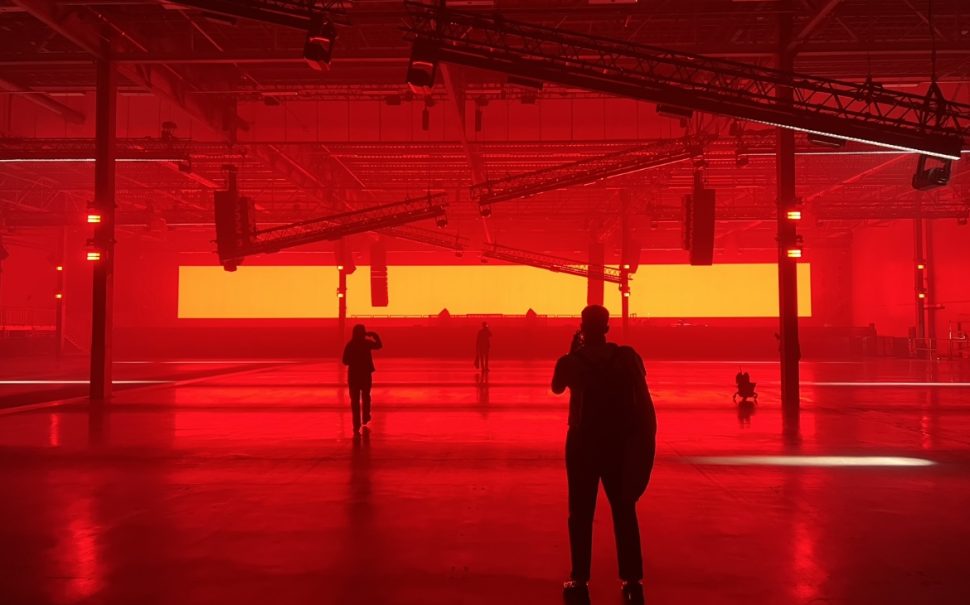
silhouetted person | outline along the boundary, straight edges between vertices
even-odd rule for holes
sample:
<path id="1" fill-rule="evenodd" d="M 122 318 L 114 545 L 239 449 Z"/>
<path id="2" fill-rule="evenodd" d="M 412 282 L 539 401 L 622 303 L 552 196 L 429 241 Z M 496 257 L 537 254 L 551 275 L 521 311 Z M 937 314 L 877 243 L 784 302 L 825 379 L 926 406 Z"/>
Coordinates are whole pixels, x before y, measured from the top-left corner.
<path id="1" fill-rule="evenodd" d="M 481 369 L 483 373 L 489 372 L 489 357 L 492 333 L 488 326 L 487 322 L 483 322 L 481 328 L 478 332 L 476 338 L 476 348 L 475 367 Z"/>
<path id="2" fill-rule="evenodd" d="M 593 519 L 599 484 L 601 480 L 611 507 L 623 597 L 626 603 L 643 603 L 642 585 L 643 569 L 636 503 L 645 490 L 652 470 L 655 448 L 656 418 L 646 382 L 644 366 L 640 357 L 632 348 L 607 342 L 609 313 L 603 306 L 591 305 L 582 310 L 581 330 L 574 336 L 570 353 L 558 359 L 551 388 L 557 395 L 570 388 L 569 425 L 566 441 L 566 463 L 568 483 L 569 528 L 572 568 L 570 580 L 564 584 L 564 597 L 567 603 L 588 603 Z"/>
<path id="3" fill-rule="evenodd" d="M 348 366 L 348 384 L 350 392 L 354 434 L 359 433 L 362 425 L 368 424 L 371 419 L 371 397 L 372 375 L 375 370 L 371 352 L 382 348 L 382 343 L 379 335 L 373 332 L 367 332 L 365 326 L 360 323 L 353 327 L 352 337 L 345 347 L 342 360 L 344 365 Z M 363 399 L 363 410 L 361 410 L 361 399 Z"/>

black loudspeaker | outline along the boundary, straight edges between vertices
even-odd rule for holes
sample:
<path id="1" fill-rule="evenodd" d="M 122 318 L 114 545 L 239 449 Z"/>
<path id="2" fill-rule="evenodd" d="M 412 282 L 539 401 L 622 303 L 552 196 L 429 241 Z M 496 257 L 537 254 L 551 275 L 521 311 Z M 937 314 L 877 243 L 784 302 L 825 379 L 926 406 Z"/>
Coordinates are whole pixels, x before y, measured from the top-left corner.
<path id="1" fill-rule="evenodd" d="M 247 253 L 247 248 L 252 242 L 255 232 L 255 217 L 254 204 L 251 198 L 237 196 L 237 191 L 215 191 L 214 196 L 216 237 L 217 250 L 221 263 L 227 271 L 234 271 Z"/>
<path id="2" fill-rule="evenodd" d="M 715 190 L 696 187 L 693 194 L 685 198 L 684 246 L 689 250 L 690 265 L 713 265 L 715 218 Z"/>
<path id="3" fill-rule="evenodd" d="M 371 245 L 371 264 L 370 268 L 371 274 L 371 307 L 387 307 L 389 303 L 388 280 L 386 250 L 382 243 L 378 242 Z"/>
<path id="4" fill-rule="evenodd" d="M 628 266 L 628 273 L 633 274 L 637 272 L 640 263 L 641 255 L 641 246 L 638 240 L 631 238 L 627 238 L 622 253 L 622 264 Z"/>

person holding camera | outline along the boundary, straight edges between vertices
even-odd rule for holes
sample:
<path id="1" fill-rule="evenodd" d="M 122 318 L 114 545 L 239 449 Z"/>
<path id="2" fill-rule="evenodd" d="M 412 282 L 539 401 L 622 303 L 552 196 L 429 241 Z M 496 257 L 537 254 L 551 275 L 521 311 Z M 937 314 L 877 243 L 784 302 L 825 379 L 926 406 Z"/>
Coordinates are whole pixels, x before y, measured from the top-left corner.
<path id="1" fill-rule="evenodd" d="M 590 576 L 593 519 L 599 484 L 602 480 L 612 513 L 623 599 L 626 603 L 639 604 L 644 602 L 642 585 L 643 567 L 636 504 L 649 482 L 655 453 L 656 417 L 646 382 L 643 361 L 633 348 L 607 342 L 609 311 L 600 305 L 591 305 L 582 310 L 580 330 L 574 335 L 569 353 L 558 360 L 552 381 L 552 391 L 558 395 L 570 388 L 569 418 L 566 442 L 566 464 L 568 487 L 569 532 L 572 564 L 570 579 L 564 584 L 563 597 L 568 604 L 587 605 L 589 601 L 588 583 Z"/>
<path id="2" fill-rule="evenodd" d="M 372 377 L 375 368 L 372 356 L 372 351 L 381 349 L 383 345 L 379 335 L 374 332 L 367 332 L 364 324 L 356 324 L 352 331 L 352 337 L 345 347 L 342 359 L 343 364 L 348 366 L 348 384 L 350 392 L 354 435 L 359 434 L 362 426 L 368 424 L 371 420 L 371 399 Z M 361 399 L 363 399 L 363 409 L 361 409 Z"/>

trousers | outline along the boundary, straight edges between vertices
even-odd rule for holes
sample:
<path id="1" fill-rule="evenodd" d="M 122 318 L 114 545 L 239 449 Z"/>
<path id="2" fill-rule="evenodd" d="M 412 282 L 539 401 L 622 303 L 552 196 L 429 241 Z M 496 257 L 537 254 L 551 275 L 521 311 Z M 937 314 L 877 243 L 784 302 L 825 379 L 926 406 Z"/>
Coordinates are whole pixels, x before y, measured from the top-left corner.
<path id="1" fill-rule="evenodd" d="M 369 422 L 371 418 L 371 399 L 372 377 L 369 373 L 363 376 L 350 376 L 348 382 L 350 393 L 352 418 L 353 428 L 355 432 L 359 430 L 362 424 Z"/>
<path id="2" fill-rule="evenodd" d="M 599 485 L 601 481 L 611 508 L 620 579 L 635 582 L 643 579 L 643 565 L 636 504 L 641 493 L 626 487 L 629 482 L 624 478 L 625 454 L 621 440 L 594 438 L 571 427 L 566 439 L 566 465 L 568 485 L 568 525 L 571 551 L 572 579 L 585 583 L 590 577 L 593 521 Z"/>

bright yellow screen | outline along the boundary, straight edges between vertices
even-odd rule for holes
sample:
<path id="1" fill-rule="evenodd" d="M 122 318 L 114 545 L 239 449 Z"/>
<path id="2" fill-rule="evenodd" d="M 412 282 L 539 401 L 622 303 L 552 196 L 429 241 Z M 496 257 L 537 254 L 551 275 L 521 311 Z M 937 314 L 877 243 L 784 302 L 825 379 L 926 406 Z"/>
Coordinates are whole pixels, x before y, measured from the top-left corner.
<path id="1" fill-rule="evenodd" d="M 446 307 L 452 315 L 477 314 L 524 315 L 529 308 L 541 315 L 577 316 L 586 301 L 586 279 L 529 267 L 506 265 L 457 266 L 389 266 L 388 271 L 390 307 L 380 308 L 370 307 L 369 267 L 361 267 L 348 277 L 348 315 L 353 316 L 434 316 Z M 179 272 L 178 318 L 336 318 L 338 273 L 334 267 L 306 266 L 245 266 L 232 273 L 210 266 L 181 266 Z M 770 317 L 778 315 L 776 266 L 768 263 L 715 265 L 706 268 L 684 265 L 641 265 L 632 283 L 630 313 L 642 317 Z M 798 264 L 799 315 L 811 316 L 810 265 Z M 606 305 L 612 313 L 620 313 L 620 294 L 615 284 L 606 284 Z"/>

